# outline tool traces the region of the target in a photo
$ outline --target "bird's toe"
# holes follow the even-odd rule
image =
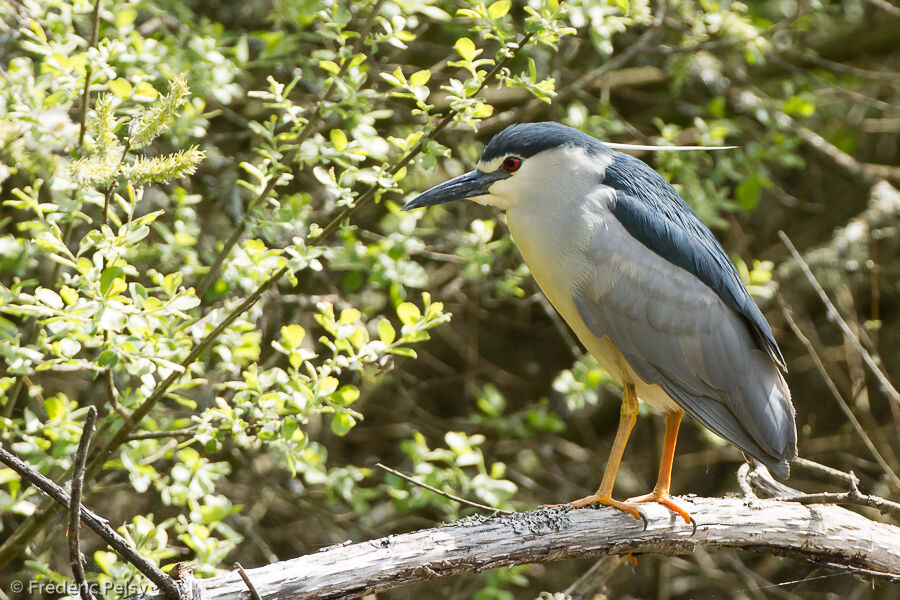
[[[676,503],[667,492],[657,492],[655,491],[644,495],[630,498],[626,502],[633,503],[656,502],[665,506],[683,518],[686,523],[692,525],[696,530],[696,524],[689,512]]]

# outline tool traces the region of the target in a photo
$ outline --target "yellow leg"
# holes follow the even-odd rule
[[[666,418],[666,427],[663,450],[657,482],[652,492],[645,495],[628,499],[628,502],[636,503],[654,501],[663,504],[682,517],[690,525],[692,521],[690,514],[674,502],[669,495],[671,480],[671,472],[678,431],[683,411],[669,412]]]
[[[635,505],[620,501],[613,500],[611,496],[615,480],[627,442],[630,433],[636,421],[638,406],[638,400],[634,385],[625,383],[620,416],[620,420],[616,436],[599,489],[592,495],[569,503],[570,507],[577,508],[596,503],[613,507],[628,513],[638,519],[643,519],[641,512]]]

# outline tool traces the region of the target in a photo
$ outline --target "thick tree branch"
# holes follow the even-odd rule
[[[353,598],[435,578],[499,567],[580,557],[634,553],[686,554],[701,546],[729,547],[789,556],[900,580],[900,527],[871,520],[839,507],[757,499],[684,497],[678,500],[691,511],[698,525],[694,536],[690,527],[661,505],[649,504],[644,507],[650,524],[643,531],[641,522],[611,508],[583,509],[554,508],[472,521],[348,545],[335,546],[313,554],[245,571],[260,594],[268,600],[338,599]],[[236,571],[226,575],[198,582],[205,600],[240,600],[248,595],[246,585]]]

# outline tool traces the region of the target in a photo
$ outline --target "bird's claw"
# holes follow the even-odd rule
[[[626,502],[633,503],[656,502],[665,506],[678,515],[688,524],[692,525],[692,535],[696,532],[697,524],[692,515],[676,503],[666,491],[660,492],[655,491],[641,496],[629,498]]]
[[[594,504],[613,507],[632,516],[636,519],[641,520],[643,525],[643,532],[647,529],[649,522],[643,511],[632,503],[627,501],[617,501],[608,496],[598,494],[595,494],[567,503],[570,508],[579,508],[588,506]]]

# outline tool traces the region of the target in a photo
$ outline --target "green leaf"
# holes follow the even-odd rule
[[[319,63],[319,67],[328,72],[334,75],[340,74],[340,68],[335,62],[328,60],[320,60]]]
[[[121,267],[115,266],[109,266],[103,270],[100,279],[100,288],[101,294],[105,296],[107,294],[115,279],[122,277],[125,271]]]
[[[289,348],[294,349],[299,347],[305,336],[305,331],[303,327],[297,324],[290,324],[281,328],[281,334],[283,338],[287,343]]]
[[[164,214],[165,210],[158,210],[149,213],[137,219],[133,222],[133,226],[136,227],[148,225],[154,222],[160,215]]]
[[[79,297],[77,291],[67,286],[63,286],[60,291],[60,295],[63,300],[67,305],[71,305],[76,303]]]
[[[98,566],[102,572],[108,575],[112,575],[111,570],[117,561],[117,556],[114,552],[100,551],[96,551],[93,555],[94,561]]]
[[[349,405],[357,401],[360,396],[360,391],[355,385],[343,385],[334,395],[334,400],[344,406]]]
[[[736,187],[735,196],[742,208],[748,211],[752,211],[757,205],[761,190],[771,186],[770,181],[759,175],[753,175],[744,180]]]
[[[389,353],[399,356],[409,357],[414,359],[418,356],[412,348],[399,347],[388,349]]]
[[[57,421],[61,419],[65,416],[67,402],[64,397],[57,395],[46,398],[45,403],[45,409],[50,421]]]
[[[118,356],[113,350],[107,349],[100,354],[97,359],[97,364],[102,368],[110,368],[114,366],[118,363]]]
[[[367,55],[363,53],[358,53],[350,60],[349,67],[351,68],[355,67],[363,63],[367,59]]]
[[[335,391],[339,383],[337,378],[329,376],[320,379],[318,383],[318,390],[320,394],[325,395],[329,395]]]
[[[200,507],[200,514],[201,518],[204,523],[212,523],[219,521],[236,512],[240,509],[232,505],[230,501],[223,497],[212,497],[207,499],[206,503]]]
[[[115,11],[115,21],[116,27],[120,29],[133,24],[136,19],[138,14],[137,10],[131,7],[117,7]]]
[[[784,112],[791,115],[797,115],[803,117],[808,117],[813,115],[815,111],[815,104],[811,101],[800,96],[793,96],[785,102],[783,109]]]
[[[136,86],[135,90],[135,94],[149,98],[155,98],[160,94],[150,83],[146,81],[142,81]]]
[[[407,81],[401,67],[398,66],[393,72],[392,75],[401,85],[407,85]]]
[[[476,56],[476,46],[469,38],[459,38],[454,45],[455,50],[467,61],[472,61]]]
[[[411,326],[421,318],[421,313],[419,308],[414,304],[407,302],[402,302],[397,308],[397,314],[403,324]]]
[[[55,309],[62,309],[64,304],[62,298],[53,290],[47,288],[39,287],[35,292],[35,297],[40,303]]]
[[[488,8],[488,15],[491,20],[496,20],[506,15],[510,9],[511,5],[510,0],[499,0],[491,4]]]
[[[347,149],[348,141],[346,135],[342,130],[338,129],[332,129],[330,132],[330,139],[332,144],[334,148],[337,152],[342,152]]]
[[[361,314],[360,311],[354,308],[348,308],[341,311],[339,322],[340,324],[345,325],[351,324],[355,322],[361,318]]]
[[[422,86],[427,84],[430,79],[431,75],[430,70],[424,69],[426,70],[421,70],[414,73],[410,76],[409,81],[411,87],[417,87]]]
[[[126,80],[119,78],[109,81],[109,88],[112,93],[123,99],[128,97],[131,93],[133,89],[132,85]]]
[[[396,331],[388,319],[382,319],[378,324],[378,331],[381,341],[386,345],[392,344],[396,337]]]
[[[493,107],[489,105],[482,102],[478,102],[475,107],[472,114],[473,118],[479,118],[483,119],[491,116],[493,112]]]
[[[344,436],[355,426],[356,422],[352,416],[346,412],[341,411],[335,414],[331,422],[331,429],[337,436]]]

